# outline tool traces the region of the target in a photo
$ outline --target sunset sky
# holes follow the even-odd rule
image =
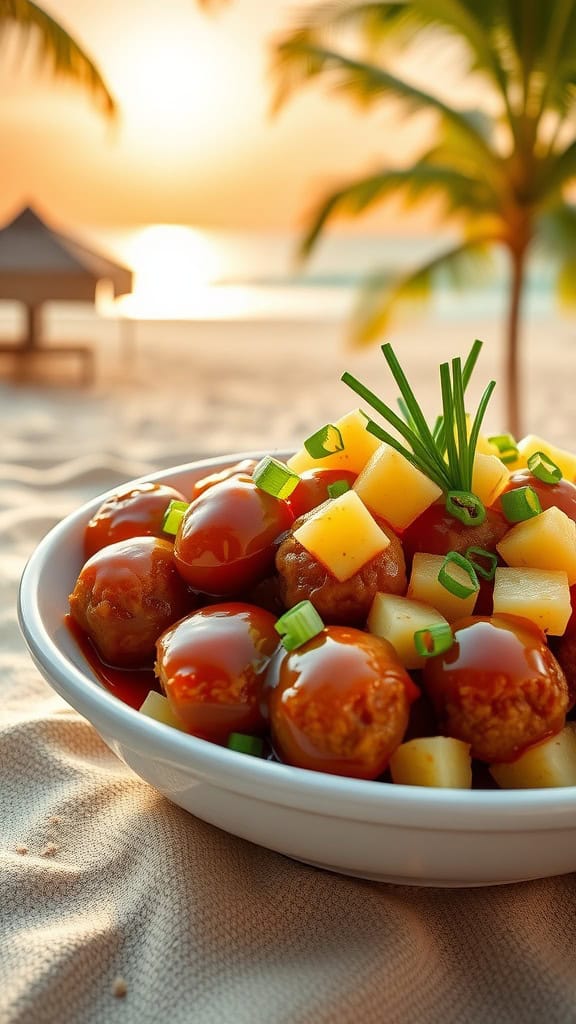
[[[176,223],[237,230],[282,231],[299,227],[305,211],[328,185],[384,163],[397,163],[421,146],[427,126],[419,121],[407,121],[390,103],[370,113],[360,112],[345,101],[330,97],[317,85],[298,95],[274,120],[269,116],[272,85],[269,70],[270,41],[293,22],[300,5],[278,0],[235,0],[207,15],[191,0],[45,0],[44,7],[76,35],[99,65],[120,105],[120,122],[114,129],[106,125],[83,94],[65,85],[54,86],[4,51],[0,63],[0,124],[2,179],[0,218],[3,222],[25,202],[34,202],[41,212],[64,224],[127,226],[145,223]],[[450,55],[432,48],[409,72],[415,81],[419,75],[450,88]],[[420,232],[430,226],[426,218],[401,216],[391,207],[361,225],[369,230]]]

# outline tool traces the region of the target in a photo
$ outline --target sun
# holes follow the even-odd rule
[[[221,266],[216,242],[206,233],[193,228],[174,225],[151,225],[136,232],[126,247],[126,261],[133,267],[135,276],[133,292],[117,301],[116,308],[123,315],[140,318],[187,318],[197,311],[200,299],[218,277]]]

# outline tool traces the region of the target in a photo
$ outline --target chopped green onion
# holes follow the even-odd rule
[[[330,498],[336,498],[350,490],[350,484],[345,480],[338,480],[327,485],[327,492]]]
[[[493,580],[498,563],[498,559],[496,554],[480,547],[472,546],[466,549],[465,556],[472,564],[477,575],[487,580]],[[488,561],[488,565],[483,564]]]
[[[332,424],[327,424],[304,441],[304,446],[306,450],[315,460],[335,453],[344,449],[344,444],[340,430]]]
[[[426,628],[421,629],[415,632],[413,636],[414,645],[417,653],[421,656],[426,657],[431,657],[444,652],[449,649],[453,645],[454,639],[451,627],[448,623],[435,623]]]
[[[538,495],[530,485],[505,492],[501,496],[501,503],[502,509],[507,520],[512,523],[521,522],[538,515],[542,512],[542,508]]]
[[[550,484],[556,484],[561,480],[563,475],[561,469],[544,452],[538,451],[531,454],[527,461],[528,468],[534,477],[543,482]]]
[[[455,551],[450,551],[445,557],[438,575],[438,581],[453,595],[461,598],[465,598],[479,591],[479,582],[473,565],[467,558]],[[465,584],[451,575],[449,570],[452,565],[454,565],[461,569],[469,577],[470,584]]]
[[[516,440],[510,433],[490,436],[487,440],[498,449],[500,460],[505,464],[516,461],[519,453]]]
[[[228,748],[235,751],[259,757],[262,756],[264,747],[262,738],[250,735],[234,732],[229,735],[227,743]]]
[[[172,535],[176,535],[182,519],[189,505],[186,501],[172,500],[165,511],[162,524],[162,531]]]
[[[469,491],[460,491],[454,490],[447,493],[445,506],[447,511],[451,515],[466,525],[480,525],[486,518],[486,509],[478,497]]]
[[[275,628],[282,638],[282,643],[286,650],[291,651],[299,647],[320,633],[324,629],[324,624],[312,603],[308,600],[303,600],[291,608],[275,622]]]
[[[264,456],[254,469],[253,478],[254,482],[259,489],[277,498],[285,499],[293,492],[300,480],[299,476],[286,465],[270,456]]]

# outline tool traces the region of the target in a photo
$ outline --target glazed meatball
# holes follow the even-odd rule
[[[114,495],[106,499],[87,524],[84,536],[85,555],[88,558],[105,546],[135,537],[152,536],[168,539],[161,528],[165,512],[172,500],[186,500],[181,492],[167,485],[148,482],[133,487],[129,490]]]
[[[368,562],[348,580],[341,582],[298,541],[291,532],[281,541],[276,554],[276,566],[280,579],[279,588],[284,607],[291,607],[305,599],[311,600],[324,622],[345,625],[360,625],[365,622],[376,592],[402,594],[406,592],[407,582],[404,555],[400,541],[389,525],[375,517],[378,524],[391,541],[388,547]],[[307,517],[303,516],[294,522],[293,529],[297,529]]]
[[[449,650],[428,660],[423,671],[424,686],[431,699],[442,730],[445,734],[469,743],[473,758],[490,763],[513,761],[527,748],[560,731],[564,724],[568,705],[568,687],[562,668],[548,647],[541,631],[527,620],[507,615],[489,617],[473,616],[453,623],[454,643]]]
[[[103,661],[115,666],[138,667],[150,664],[154,658],[156,640],[166,628],[191,610],[192,599],[174,564],[172,544],[168,541],[150,537],[140,537],[107,546],[90,558],[83,567],[69,600],[71,615],[90,638]]]
[[[400,662],[393,647],[387,640],[353,628],[328,625],[320,634],[295,650],[276,655],[271,664],[267,680],[267,704],[273,745],[281,760],[298,767],[364,779],[376,779],[383,773],[392,754],[402,741],[408,724],[410,703],[418,696],[419,691]]]

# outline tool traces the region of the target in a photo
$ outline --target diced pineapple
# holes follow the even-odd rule
[[[485,435],[479,434],[476,445],[476,453],[485,455],[498,457],[499,451],[498,447],[493,442],[489,441]]]
[[[485,506],[491,506],[497,498],[505,489],[509,480],[510,473],[507,467],[497,456],[476,452],[473,465],[472,484],[472,491]]]
[[[375,595],[367,621],[368,631],[386,639],[393,645],[400,660],[406,669],[417,669],[425,663],[425,657],[417,653],[414,643],[414,633],[422,629],[427,629],[432,625],[446,623],[446,619],[432,606],[397,595],[379,592]]]
[[[449,623],[458,618],[472,614],[477,597],[477,591],[466,597],[462,597],[452,594],[437,578],[444,562],[444,556],[417,552],[413,559],[411,575],[406,596],[410,599],[432,605]],[[450,568],[450,575],[466,586],[470,586],[470,579],[462,568],[453,564]]]
[[[570,585],[576,583],[576,523],[557,507],[554,505],[537,516],[523,521],[513,526],[504,536],[496,546],[501,556],[509,566],[565,570]]]
[[[432,736],[413,739],[399,746],[390,759],[390,769],[393,782],[397,784],[469,789],[472,784],[472,768],[469,744],[457,739],[441,736]]]
[[[390,543],[390,539],[378,525],[355,491],[349,490],[337,498],[325,503],[294,532],[294,537],[341,582],[350,578],[367,562],[386,549]]]
[[[156,691],[150,691],[139,709],[140,713],[157,721],[182,731],[186,731],[185,727],[181,721],[175,715],[167,698]]]
[[[493,614],[504,613],[522,616],[534,622],[546,633],[553,635],[562,635],[565,631],[571,613],[570,592],[567,575],[564,571],[533,568],[498,567],[495,574],[493,598]]]
[[[556,735],[532,747],[511,763],[492,764],[489,769],[492,776],[500,787],[512,789],[576,786],[576,723],[570,722]]]
[[[541,451],[559,467],[564,477],[571,481],[576,480],[576,454],[556,446],[536,435],[529,434],[518,442],[518,459],[509,468],[514,470],[526,467],[529,456],[537,451]]]
[[[409,463],[403,456],[388,445],[383,444],[374,453],[354,483],[354,489],[364,503],[374,514],[383,518],[395,529],[403,529],[442,495],[441,488]]]
[[[354,409],[333,423],[340,432],[344,446],[342,450],[320,458],[313,458],[304,447],[289,458],[287,463],[290,469],[297,473],[301,473],[309,469],[325,468],[346,470],[358,474],[381,443],[380,441],[366,430],[367,417],[358,409]]]

